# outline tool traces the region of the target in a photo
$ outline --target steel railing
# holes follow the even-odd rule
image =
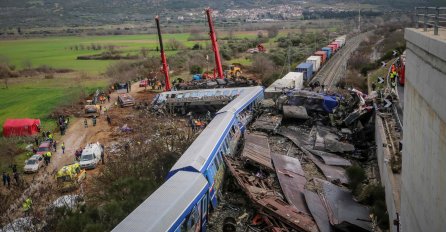
[[[416,28],[419,28],[420,24],[422,24],[425,32],[426,31],[427,31],[428,26],[434,28],[434,35],[438,35],[438,29],[441,28],[446,28],[446,7],[415,7],[415,16]]]

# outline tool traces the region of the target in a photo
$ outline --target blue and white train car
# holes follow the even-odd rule
[[[219,111],[213,119],[169,171],[166,183],[164,184],[112,231],[206,231],[208,202],[214,209],[217,205],[217,195],[221,188],[224,176],[225,166],[222,155],[233,155],[236,151],[237,146],[242,134],[242,130],[251,119],[253,107],[263,99],[263,87],[249,87],[237,89],[237,97]]]
[[[111,231],[116,232],[134,232],[151,231],[158,232],[167,231],[171,232],[194,231],[206,231],[208,216],[208,192],[209,186],[207,180],[199,173],[179,171],[176,175],[169,179]]]

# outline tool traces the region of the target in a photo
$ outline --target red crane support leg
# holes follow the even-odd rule
[[[165,79],[165,91],[170,91],[171,89],[171,87],[169,75],[169,69],[167,63],[166,56],[164,51],[161,33],[159,22],[159,16],[156,16],[155,19],[157,27],[159,41],[160,47],[160,52],[163,69],[162,72],[164,73]]]
[[[214,53],[215,57],[216,69],[217,69],[218,77],[219,78],[223,79],[224,77],[223,69],[222,66],[221,61],[218,44],[217,41],[213,23],[212,21],[211,14],[212,10],[209,8],[207,9],[206,10],[206,14],[208,19],[209,29],[210,27],[210,32],[209,32],[212,43]]]

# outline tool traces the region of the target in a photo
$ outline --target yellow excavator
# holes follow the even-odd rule
[[[226,78],[232,77],[233,78],[239,78],[241,76],[242,72],[241,68],[233,64],[231,65],[230,65],[228,70],[226,70]]]

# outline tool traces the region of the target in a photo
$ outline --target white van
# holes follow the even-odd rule
[[[103,151],[103,150],[101,146],[98,142],[93,144],[88,144],[83,150],[80,159],[80,164],[81,168],[86,169],[94,169],[98,164],[101,160],[101,155]]]

